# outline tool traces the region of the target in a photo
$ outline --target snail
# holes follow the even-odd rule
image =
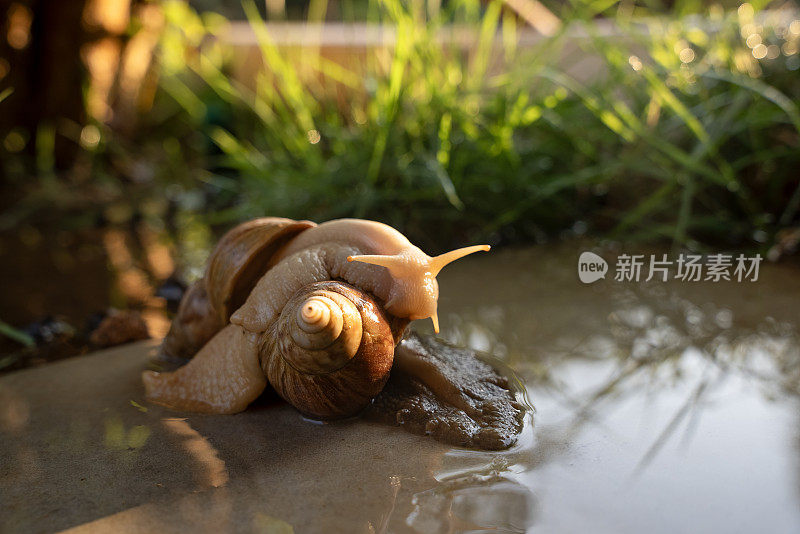
[[[161,349],[165,356],[193,357],[187,364],[173,372],[144,371],[143,380],[148,400],[178,410],[212,413],[235,413],[243,410],[269,386],[301,412],[316,419],[336,419],[358,414],[382,391],[392,368],[395,349],[410,321],[430,318],[438,334],[438,273],[449,263],[474,252],[490,250],[488,245],[469,246],[430,258],[393,227],[377,222],[357,219],[339,219],[320,224],[277,218],[261,218],[239,225],[224,236],[210,256],[204,277],[189,289]]]

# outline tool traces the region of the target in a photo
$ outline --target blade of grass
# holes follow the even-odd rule
[[[29,348],[35,346],[35,341],[32,336],[7,324],[6,322],[0,321],[0,334],[21,344]]]
[[[305,131],[310,131],[315,129],[310,106],[306,99],[306,92],[295,68],[284,59],[272,40],[266,25],[252,0],[243,0],[243,7],[248,20],[255,34],[265,63],[277,76],[282,92],[286,97],[289,104],[296,114],[296,120]]]
[[[796,131],[800,134],[800,112],[796,103],[776,88],[760,80],[753,78],[735,75],[729,72],[713,71],[708,71],[700,75],[704,77],[727,82],[738,86],[753,92],[778,106],[787,116],[793,125]]]
[[[660,187],[643,201],[638,203],[637,207],[624,215],[612,232],[613,235],[619,236],[622,231],[637,223],[644,217],[660,208],[663,209],[665,205],[664,200],[673,193],[677,185],[677,181],[670,181]]]
[[[503,4],[502,0],[492,0],[487,7],[485,12],[482,17],[480,27],[477,46],[474,54],[467,84],[468,88],[472,90],[478,90],[484,82],[488,65],[494,46],[494,42],[500,18],[501,10]]]

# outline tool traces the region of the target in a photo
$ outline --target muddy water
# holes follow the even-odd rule
[[[440,274],[442,330],[448,340],[495,354],[519,371],[536,412],[516,447],[501,453],[457,449],[398,429],[358,420],[323,425],[305,420],[288,406],[265,399],[235,417],[178,414],[146,404],[138,374],[147,364],[149,347],[140,345],[5,375],[0,385],[0,531],[51,531],[75,526],[80,531],[192,531],[339,532],[699,532],[800,532],[800,345],[798,338],[800,271],[792,266],[764,265],[757,283],[613,282],[613,275],[587,286],[577,279],[576,265],[581,246],[565,245],[555,248],[501,251],[457,262]],[[610,261],[616,254],[600,251]]]

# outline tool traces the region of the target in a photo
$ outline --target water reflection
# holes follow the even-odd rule
[[[496,475],[483,480],[476,480],[472,477],[447,481],[441,486],[416,495],[413,499],[414,511],[407,517],[406,524],[417,532],[426,533],[435,533],[493,531],[516,533],[524,533],[531,522],[531,516],[536,508],[531,493],[522,485],[512,480]]]
[[[479,289],[468,284],[488,262],[481,259],[453,269],[452,278],[443,279],[443,294],[456,294],[449,300],[445,326],[451,341],[502,355],[523,375],[537,410],[533,444],[510,465],[521,471],[517,479],[534,495],[538,504],[531,530],[638,531],[645,528],[661,531],[752,526],[798,529],[797,410],[800,378],[800,339],[797,328],[796,304],[800,286],[793,271],[770,265],[757,285],[653,283],[649,284],[600,283],[594,286],[581,285],[572,273],[578,253],[563,249],[541,261],[532,251],[512,251],[494,265],[502,265]],[[752,506],[762,506],[761,526],[744,516]],[[491,306],[475,309],[475,302],[492,302]]]
[[[523,532],[533,523],[538,504],[534,494],[520,476],[534,467],[537,460],[533,446],[533,427],[529,416],[520,443],[508,451],[492,452],[452,449],[443,456],[440,469],[435,472],[437,485],[412,496],[413,512],[406,517],[406,525],[416,532],[447,533],[451,532],[478,531]]]

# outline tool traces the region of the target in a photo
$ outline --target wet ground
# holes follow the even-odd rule
[[[757,282],[614,282],[613,275],[587,286],[577,278],[578,246],[564,246],[495,252],[456,263],[440,274],[442,331],[446,339],[493,353],[512,365],[523,377],[536,412],[517,446],[503,454],[460,450],[400,430],[357,420],[325,425],[309,422],[287,406],[266,400],[236,416],[183,416],[145,404],[138,374],[146,364],[148,345],[142,344],[0,376],[0,530],[14,532],[64,529],[149,531],[180,529],[190,523],[199,531],[332,532],[721,532],[797,532],[800,528],[800,314],[800,272],[795,265],[762,265]],[[610,262],[620,251],[598,250]]]

